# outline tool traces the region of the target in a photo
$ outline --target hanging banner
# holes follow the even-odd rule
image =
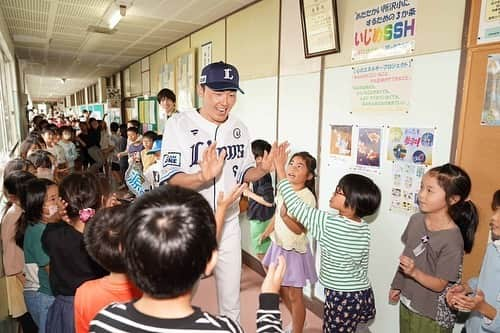
[[[483,109],[481,119],[481,125],[490,126],[500,126],[500,54],[493,54],[488,56],[487,71],[485,90],[485,95]]]
[[[391,127],[389,130],[389,136],[387,150],[387,159],[391,161],[398,161],[426,165],[428,166],[432,164],[432,153],[434,145],[434,135],[435,129],[431,128],[411,128]]]
[[[479,23],[477,39],[477,43],[480,44],[495,42],[500,41],[500,1],[496,0],[482,0],[481,3],[480,21]]]
[[[389,1],[382,4],[358,11],[354,13],[354,36],[352,51],[352,61],[389,57],[392,56],[409,54],[413,52],[415,47],[417,4],[417,0],[402,0],[398,1]]]
[[[413,59],[400,59],[360,65],[352,67],[352,112],[379,111],[389,111],[408,112],[409,108],[411,93],[412,71]]]

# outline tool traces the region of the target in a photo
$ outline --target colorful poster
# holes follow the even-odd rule
[[[330,155],[345,156],[351,156],[352,152],[351,153],[352,147],[352,126],[336,125],[331,125],[330,153]]]
[[[412,53],[415,49],[417,0],[402,0],[400,1],[388,1],[381,4],[354,12],[354,36],[352,51],[352,61],[360,60],[381,58]]]
[[[485,89],[485,96],[481,120],[481,125],[492,126],[500,126],[500,54],[488,55],[487,73]]]
[[[409,112],[412,81],[412,67],[413,59],[400,59],[360,65],[352,67],[352,112],[381,111]]]
[[[496,0],[482,0],[481,5],[480,20],[478,29],[477,42],[479,44],[481,44],[499,41],[500,39],[500,1]]]
[[[418,193],[420,189],[421,180],[426,170],[426,166],[422,165],[417,165],[410,163],[398,161],[393,162],[393,182],[391,190],[391,206],[390,210],[403,212],[405,213],[412,214],[418,211]]]
[[[378,169],[380,166],[380,157],[382,136],[381,133],[381,128],[368,128],[360,127],[358,135],[358,144],[356,162],[357,167],[372,169]]]
[[[387,159],[391,161],[399,161],[417,164],[430,165],[432,164],[432,153],[434,145],[434,139],[435,129],[431,128],[411,128],[391,127],[389,130],[389,136],[387,150]]]

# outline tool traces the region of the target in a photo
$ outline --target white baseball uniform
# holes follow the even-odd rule
[[[162,144],[162,161],[163,169],[161,182],[167,181],[177,173],[197,173],[200,169],[199,164],[204,150],[213,142],[217,142],[217,151],[226,150],[226,160],[221,174],[210,183],[199,189],[199,193],[203,195],[215,210],[218,193],[222,191],[227,195],[234,189],[236,185],[241,183],[247,170],[255,166],[255,161],[251,149],[250,137],[246,126],[236,118],[230,115],[226,121],[219,125],[212,123],[201,116],[197,110],[183,112],[175,115],[166,122]],[[241,245],[241,234],[238,217],[239,213],[239,203],[235,202],[227,209],[225,223],[220,242],[218,261],[215,271],[219,309],[220,314],[225,315],[239,322],[240,312]]]

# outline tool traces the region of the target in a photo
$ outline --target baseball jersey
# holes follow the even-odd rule
[[[199,164],[205,149],[213,142],[217,142],[217,152],[220,153],[224,148],[227,152],[223,169],[220,175],[198,190],[215,210],[218,193],[222,191],[227,195],[234,189],[236,185],[241,183],[247,170],[255,166],[255,161],[251,150],[249,134],[245,125],[238,119],[229,115],[227,120],[223,123],[218,125],[211,122],[202,117],[197,110],[192,110],[173,115],[166,123],[162,144],[162,171],[161,184],[179,173],[193,174],[201,170]],[[226,215],[227,222],[234,219],[239,215],[239,204],[236,200],[228,209]]]

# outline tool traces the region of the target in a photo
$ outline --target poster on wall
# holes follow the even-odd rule
[[[360,60],[381,58],[412,53],[415,48],[417,5],[417,0],[404,0],[400,1],[387,1],[377,5],[354,12],[354,30],[352,52],[352,60],[356,61]]]
[[[387,159],[391,161],[397,161],[418,164],[422,164],[428,166],[432,164],[432,154],[434,145],[435,133],[435,128],[412,128],[390,127],[387,148]]]
[[[201,64],[200,68],[202,69],[203,68],[207,65],[211,63],[212,63],[212,42],[208,42],[202,45],[201,46]]]
[[[353,125],[348,126],[344,125],[331,125],[330,152],[330,156],[345,157],[350,157],[352,154],[352,131]]]
[[[500,54],[493,54],[488,56],[487,71],[485,90],[485,95],[483,108],[481,118],[481,125],[492,126],[500,126]]]
[[[352,67],[352,87],[351,92],[352,108],[352,112],[383,111],[409,112],[412,82],[412,69],[413,59],[399,59],[387,61],[378,62],[360,65]]]
[[[362,169],[366,171],[377,171],[380,167],[380,158],[382,143],[382,129],[379,127],[360,127],[358,134],[358,140],[356,158],[356,166],[358,169]]]
[[[495,42],[500,41],[500,1],[496,0],[482,0],[481,3],[480,21],[479,23],[477,39],[477,43],[480,44]]]
[[[163,64],[160,70],[159,77],[158,75],[160,89],[167,88],[175,92],[175,65],[171,63],[166,63],[168,64]]]
[[[107,87],[106,89],[106,93],[107,107],[110,108],[120,108],[121,106],[121,92],[119,88]]]
[[[194,108],[195,96],[195,88],[196,84],[195,77],[195,54],[194,49],[182,55],[177,58],[176,67],[176,87],[175,91],[177,96],[177,108],[181,111],[190,110]]]
[[[412,214],[418,211],[418,195],[422,178],[426,171],[426,165],[416,165],[416,164],[399,161],[394,161],[393,164],[392,175],[393,179],[391,191],[391,205],[390,210],[410,214]]]

